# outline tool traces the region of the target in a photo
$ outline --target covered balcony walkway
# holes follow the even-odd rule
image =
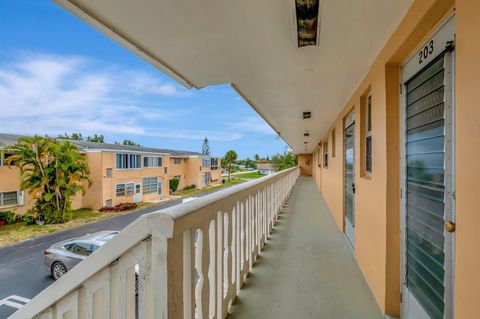
[[[233,305],[229,318],[367,318],[371,319],[383,317],[353,257],[351,248],[344,237],[339,231],[328,209],[312,178],[300,176],[287,203],[280,216],[270,238],[266,243],[257,261]]]

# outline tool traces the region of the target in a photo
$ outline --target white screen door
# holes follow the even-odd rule
[[[403,145],[402,168],[403,172],[402,199],[402,253],[403,251],[402,317],[415,319],[432,318],[437,319],[452,318],[453,254],[454,233],[451,228],[445,227],[446,223],[450,223],[454,221],[453,195],[453,48],[450,44],[438,42],[438,37],[433,36],[420,50],[418,55],[406,65],[403,71],[403,104],[402,108],[403,128]],[[435,54],[434,45],[442,47]]]

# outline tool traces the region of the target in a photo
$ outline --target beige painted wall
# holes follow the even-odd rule
[[[402,22],[378,56],[367,75],[346,104],[326,135],[318,137],[319,141],[328,141],[328,147],[332,146],[332,130],[335,129],[336,156],[333,158],[333,150],[329,150],[328,168],[320,167],[322,150],[320,145],[314,152],[314,176],[339,228],[343,232],[344,146],[344,119],[350,111],[355,110],[355,182],[356,186],[355,209],[356,220],[355,235],[355,257],[381,309],[388,314],[396,316],[400,314],[399,294],[400,290],[400,257],[399,140],[399,102],[400,66],[407,58],[432,32],[445,17],[453,12],[453,1],[445,0],[416,0]],[[465,179],[468,174],[465,169],[465,177],[457,171],[457,183],[464,186],[464,193],[458,200],[462,199],[467,211],[471,209],[471,229],[458,236],[457,247],[461,244],[468,248],[460,249],[457,255],[457,264],[462,265],[462,273],[457,270],[456,294],[463,293],[460,298],[455,298],[457,306],[480,295],[480,279],[474,281],[466,279],[474,275],[474,268],[480,265],[480,255],[473,252],[479,239],[474,233],[474,227],[480,220],[474,212],[473,178]],[[474,37],[480,30],[478,23],[472,31],[473,11],[478,22],[479,6],[471,1],[457,1],[457,21],[459,25],[457,36],[465,41],[469,40],[469,53],[462,57],[465,75],[463,79],[461,70],[457,72],[457,87],[467,82],[473,86],[480,72],[478,65],[479,49],[471,50]],[[477,123],[480,116],[474,97],[467,97],[469,92],[478,91],[473,88],[462,91],[463,96],[457,94],[457,105],[468,105],[469,115],[457,117],[457,127],[458,156],[463,152],[464,161],[468,158],[472,163],[463,167],[474,167],[475,156],[470,153],[479,147],[473,145],[480,134]],[[372,114],[373,172],[369,177],[362,174],[361,148],[361,103],[368,92],[372,94]],[[467,307],[455,307],[457,314],[461,314],[461,318],[472,318],[478,313],[472,312],[476,305],[473,301],[469,305],[471,311],[466,311]],[[462,32],[460,8],[466,11]],[[469,126],[458,122],[462,119],[466,122],[468,117]],[[476,289],[476,294],[471,294],[472,288]],[[457,53],[457,66],[460,60]],[[462,132],[458,131],[458,127],[462,127]],[[474,278],[480,278],[476,272]],[[459,261],[461,255],[463,260]]]
[[[20,187],[19,183],[20,179],[20,174],[18,168],[14,167],[0,166],[0,192],[20,191]],[[31,207],[32,203],[32,196],[25,191],[24,205],[8,206],[0,206],[0,211],[12,211],[18,214],[23,214]]]
[[[480,79],[480,44],[479,40],[480,28],[480,1],[472,0],[457,0],[456,5],[456,20],[457,24],[456,45],[456,150],[456,222],[457,226],[456,237],[455,302],[455,318],[473,318],[479,316],[480,284],[480,234],[479,230],[480,222],[478,182],[480,178],[480,173],[478,169],[480,146],[480,109],[479,105],[480,97],[479,83]]]
[[[312,174],[312,169],[313,165],[312,158],[312,154],[300,154],[297,156],[298,166],[300,167],[300,171],[301,175],[311,176]]]
[[[187,164],[188,158],[180,158],[180,164],[175,164],[174,158],[170,158],[169,161],[169,179],[173,179],[175,175],[176,176],[180,176],[180,180],[178,188],[179,190],[184,188],[187,184]]]

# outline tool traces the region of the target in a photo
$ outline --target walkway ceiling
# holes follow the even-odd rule
[[[412,0],[320,0],[318,45],[298,47],[295,0],[244,0],[240,1],[212,0],[54,0],[71,12],[187,87],[201,88],[209,85],[230,83],[283,138],[298,153],[310,153],[328,129],[348,99],[366,74],[371,64],[410,6]],[[311,111],[311,119],[302,119],[305,111]],[[308,137],[304,136],[306,131],[310,133]]]

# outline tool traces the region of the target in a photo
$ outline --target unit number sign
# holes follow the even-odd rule
[[[434,50],[434,44],[433,40],[431,40],[418,52],[419,60],[419,64],[423,63],[433,52]]]

